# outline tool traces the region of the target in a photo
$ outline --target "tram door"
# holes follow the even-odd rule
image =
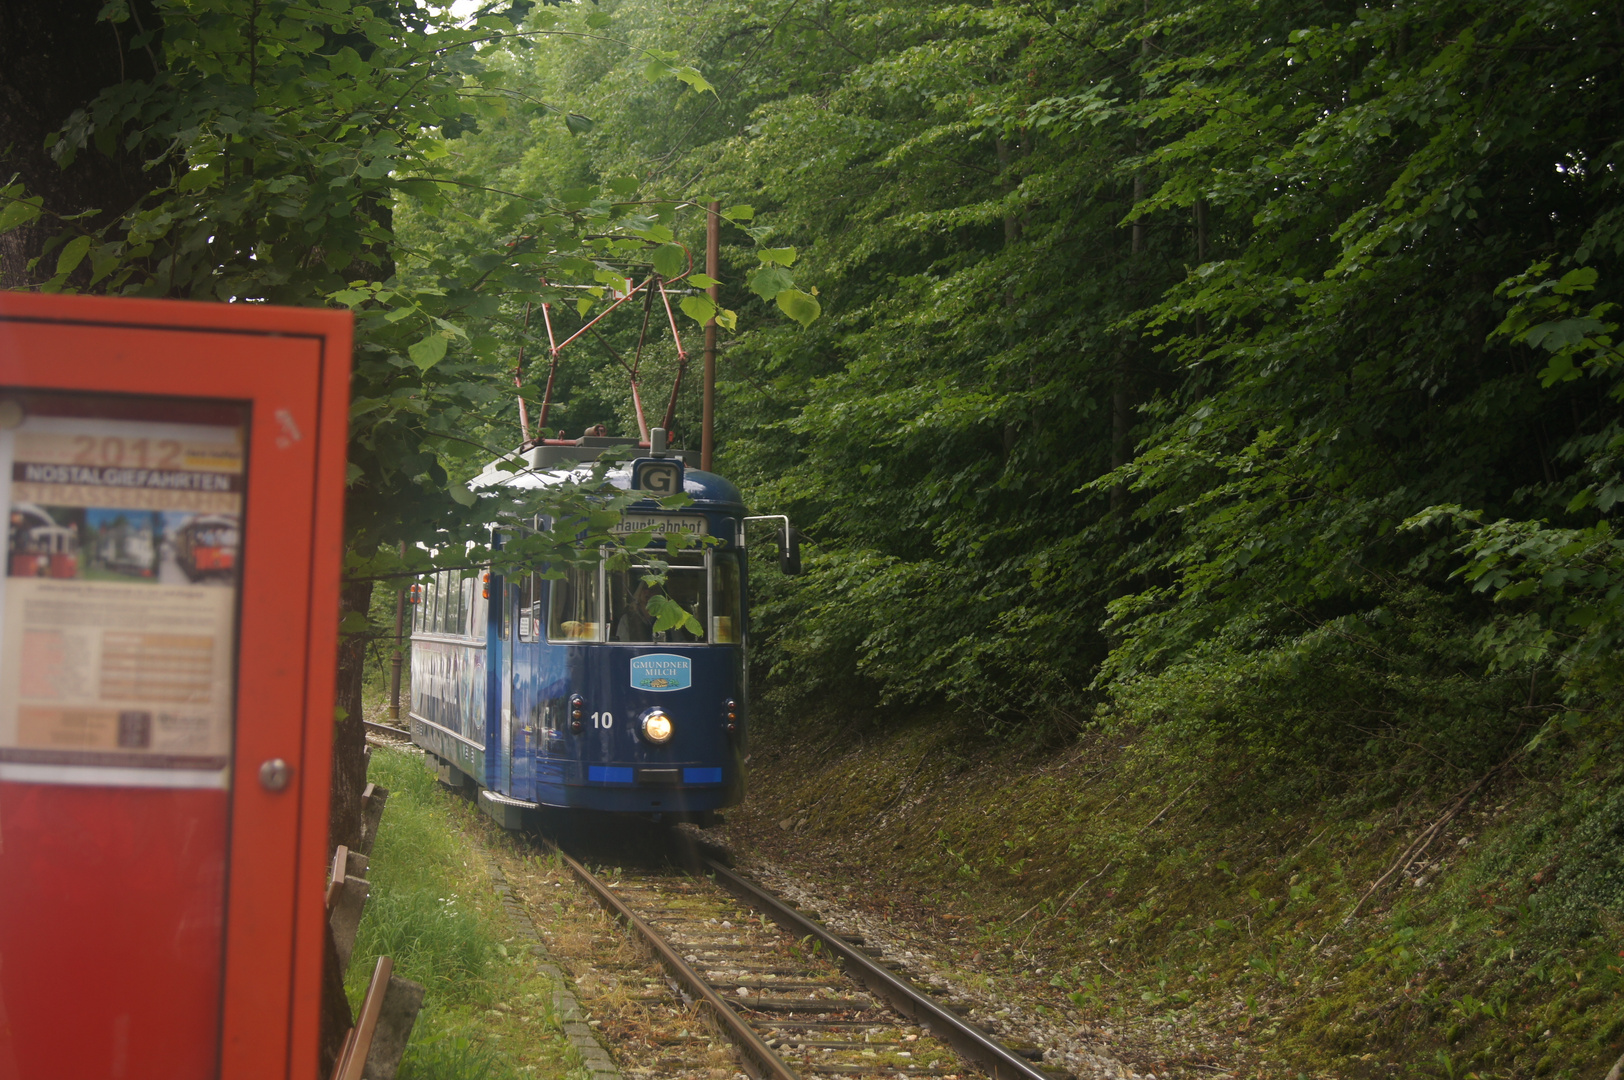
[[[527,720],[532,711],[534,691],[533,681],[543,617],[538,597],[542,584],[534,573],[526,573],[519,577],[512,591],[516,611],[511,621],[508,653],[512,658],[504,681],[506,738],[504,749],[505,777],[508,792],[516,798],[530,798],[532,794],[532,751],[528,743],[530,724]]]

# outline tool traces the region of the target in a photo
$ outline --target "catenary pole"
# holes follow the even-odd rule
[[[714,451],[714,423],[717,325],[714,317],[705,324],[703,363],[703,397],[701,459],[701,469],[711,471]],[[706,274],[715,280],[719,274],[719,202],[713,201],[709,204],[707,218]],[[712,304],[719,307],[719,286],[711,285],[708,291]]]

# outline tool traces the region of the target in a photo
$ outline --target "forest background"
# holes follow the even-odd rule
[[[485,7],[476,18],[401,5],[114,1],[85,16],[81,83],[27,77],[20,36],[0,35],[11,95],[0,184],[0,263],[6,286],[349,306],[360,320],[352,443],[349,716],[358,715],[361,645],[387,627],[399,546],[475,535],[463,481],[518,438],[513,366],[535,413],[547,356],[530,311],[546,300],[571,332],[651,266],[676,282],[702,244],[705,201],[724,205],[718,470],[743,484],[757,510],[791,513],[810,542],[805,578],[754,577],[757,727],[784,740],[923,722],[979,744],[1047,752],[1107,733],[1133,732],[1169,774],[1220,778],[1230,804],[1282,814],[1341,801],[1371,815],[1533,785],[1546,801],[1516,857],[1544,874],[1478,904],[1550,948],[1610,957],[1624,910],[1624,793],[1618,781],[1621,591],[1618,297],[1624,237],[1617,116],[1624,112],[1624,12],[1562,0],[1521,4],[1428,0],[1368,6],[1258,0],[980,3],[655,0]],[[548,427],[634,429],[623,366],[639,337],[635,316],[565,354]],[[1536,1030],[1473,1052],[1549,1073],[1604,1057],[1622,1022],[1589,1016],[1578,979],[1562,1015],[1581,1027],[1535,1051]],[[663,403],[680,361],[668,338],[643,351],[643,400]],[[1442,1022],[1391,1035],[1454,1060]],[[678,401],[677,432],[695,440],[698,398]],[[682,317],[689,340],[712,310],[698,303]]]

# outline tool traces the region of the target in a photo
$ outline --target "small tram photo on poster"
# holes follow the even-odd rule
[[[231,741],[237,567],[240,559],[244,461],[244,420],[235,407],[172,401],[35,393],[0,396],[0,497],[9,509],[6,575],[0,586],[0,775],[46,783],[109,783],[156,787],[224,787]]]

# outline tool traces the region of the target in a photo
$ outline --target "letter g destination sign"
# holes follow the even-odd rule
[[[639,461],[634,465],[633,489],[647,492],[655,497],[663,497],[682,493],[684,484],[684,471],[682,465],[673,461]]]

